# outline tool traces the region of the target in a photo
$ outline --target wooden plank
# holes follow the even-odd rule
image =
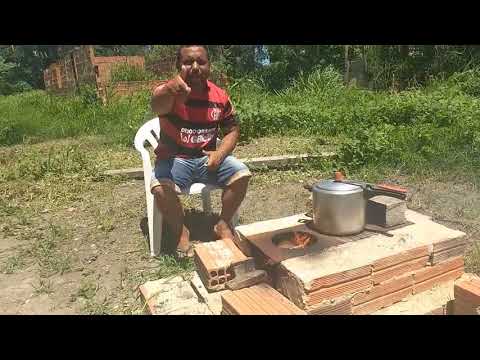
[[[247,165],[252,169],[266,167],[271,168],[280,167],[297,163],[300,161],[308,161],[317,159],[330,158],[336,155],[334,152],[323,152],[318,155],[301,154],[299,155],[287,155],[264,157],[237,159],[239,160]],[[129,178],[143,179],[143,168],[128,168],[126,169],[109,170],[104,172],[104,175],[109,176],[125,176]]]
[[[144,177],[144,173],[143,168],[126,168],[128,169],[109,170],[104,172],[105,177],[106,176],[125,176],[129,178],[139,179],[143,179]]]

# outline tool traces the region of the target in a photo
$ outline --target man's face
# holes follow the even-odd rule
[[[180,68],[184,65],[187,69],[187,77],[186,81],[188,85],[193,86],[200,86],[204,84],[208,78],[210,74],[210,66],[206,51],[203,47],[189,47],[181,49]]]

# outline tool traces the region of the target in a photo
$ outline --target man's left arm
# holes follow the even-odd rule
[[[232,106],[230,100],[229,100],[223,114],[224,115],[220,124],[220,126],[224,134],[224,136],[220,145],[215,151],[209,152],[204,152],[209,156],[208,167],[211,171],[216,170],[227,156],[232,153],[236,146],[240,136],[240,129],[238,119]]]

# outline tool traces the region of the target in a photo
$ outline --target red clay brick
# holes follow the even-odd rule
[[[330,301],[328,300],[321,304],[315,307],[307,308],[306,310],[309,315],[352,315],[352,306],[351,299],[350,296],[336,299]]]
[[[452,248],[439,252],[434,252],[432,256],[432,264],[437,264],[445,261],[448,259],[459,256],[464,256],[464,254],[466,250],[466,244]]]
[[[445,308],[444,307],[440,307],[436,309],[424,315],[446,315],[445,310]]]
[[[274,289],[266,284],[259,284],[252,287],[230,292],[226,294],[222,295],[222,304],[223,308],[222,312],[226,314],[239,315],[306,315],[305,311],[301,310]]]
[[[392,279],[395,277],[400,277],[406,274],[416,270],[424,268],[428,262],[429,256],[423,256],[423,257],[409,261],[405,262],[399,264],[385,269],[380,271],[374,271],[372,276],[374,284],[379,284]]]
[[[478,307],[472,306],[472,304],[471,303],[460,301],[462,300],[455,299],[454,308],[454,315],[478,315],[477,311]]]
[[[144,285],[140,285],[139,289],[143,298],[146,303],[147,306],[145,310],[150,314],[154,314],[155,312],[155,305],[156,305],[155,301],[154,296],[151,295],[148,290]]]
[[[387,295],[359,305],[353,307],[353,315],[365,315],[370,314],[376,311],[391,305],[401,300],[411,294],[412,294],[412,289],[413,288],[409,287]]]
[[[443,251],[452,248],[462,245],[466,244],[467,239],[465,238],[467,237],[459,237],[457,238],[451,239],[441,242],[433,244],[433,252],[435,253]]]
[[[200,244],[195,247],[194,254],[194,260],[199,274],[206,288],[210,290],[219,290],[223,289],[228,281],[233,278],[231,266],[232,263],[247,260],[247,257],[240,252],[240,251],[230,239],[223,239],[213,242]]]
[[[457,282],[454,287],[455,309],[462,308],[468,310],[473,314],[475,314],[478,307],[480,307],[480,279],[470,279],[468,280],[462,280]]]
[[[415,283],[420,283],[427,280],[440,275],[447,272],[451,271],[464,266],[464,261],[463,257],[456,257],[446,261],[433,266],[428,266],[422,269],[418,270],[414,272],[414,279]]]
[[[372,280],[370,275],[366,277],[362,278],[327,288],[325,288],[309,293],[305,302],[307,306],[314,306],[325,300],[334,299],[340,297],[358,292],[369,288],[373,286]]]
[[[429,255],[429,251],[427,246],[422,246],[416,248],[405,251],[391,256],[387,257],[374,261],[372,266],[374,272],[378,271],[406,262],[411,261],[415,259],[422,258]]]
[[[460,299],[465,302],[472,303],[470,304],[475,304],[476,306],[480,306],[480,295],[474,293],[467,289],[463,288],[459,288],[455,287],[454,291],[455,295],[455,299]]]
[[[405,288],[412,287],[414,283],[412,275],[406,275],[374,286],[366,291],[354,295],[352,299],[353,305],[355,306],[375,299],[401,290]]]
[[[464,272],[463,265],[462,267],[442,274],[439,276],[434,277],[430,279],[419,283],[415,282],[413,289],[415,294],[432,289],[435,286],[448,281],[457,279],[462,276]]]
[[[313,291],[317,290],[321,288],[329,287],[354,280],[371,275],[371,266],[367,265],[362,267],[344,271],[339,273],[328,275],[314,280],[311,284],[311,286],[307,291]]]

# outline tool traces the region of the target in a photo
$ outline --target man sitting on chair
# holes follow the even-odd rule
[[[151,189],[158,207],[177,242],[177,254],[191,256],[192,252],[188,230],[184,224],[184,213],[178,194],[189,188],[191,184],[196,182],[215,185],[223,188],[222,201],[222,209],[218,223],[213,227],[218,239],[227,238],[234,239],[230,226],[232,218],[245,196],[251,174],[246,165],[230,155],[236,146],[239,136],[239,125],[234,109],[227,93],[209,80],[210,67],[207,49],[200,45],[188,45],[179,47],[177,55],[177,67],[179,74],[167,83],[156,88],[153,93],[151,104],[153,112],[160,117],[160,141],[155,153],[157,158],[151,181]],[[216,146],[219,128],[223,129],[224,135],[220,147]]]

